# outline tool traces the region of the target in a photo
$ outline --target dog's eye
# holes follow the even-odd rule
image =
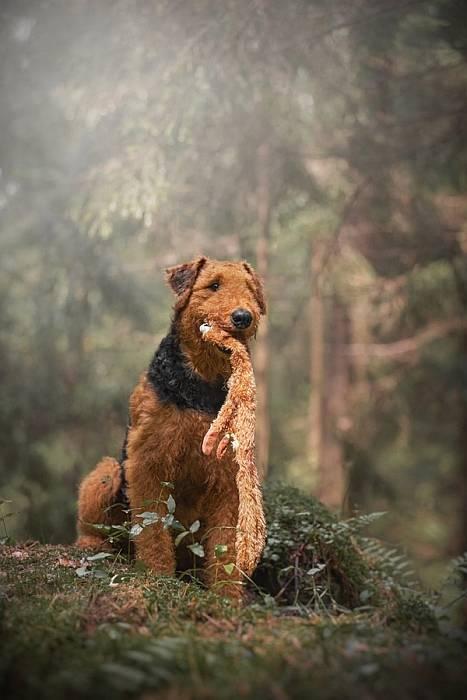
[[[218,282],[212,282],[214,283],[210,284],[208,288],[213,291],[217,291],[219,289],[220,285],[220,283]]]

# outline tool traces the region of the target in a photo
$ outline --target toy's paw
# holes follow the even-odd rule
[[[219,443],[216,451],[216,455],[217,459],[221,459],[224,455],[230,442],[230,434],[226,433],[221,439]]]
[[[207,456],[211,455],[219,436],[219,431],[211,427],[205,435],[203,441],[202,446],[202,450],[203,454]]]
[[[221,432],[220,430],[211,427],[204,437],[202,448],[202,452],[207,456],[211,455],[217,442],[218,442],[216,453],[217,459],[221,459],[224,456],[229,444],[235,452],[239,446],[239,441],[233,433],[226,432],[220,440],[219,439]]]

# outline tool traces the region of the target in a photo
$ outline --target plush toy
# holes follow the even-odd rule
[[[256,388],[250,354],[246,345],[208,320],[199,327],[206,342],[215,344],[229,355],[232,372],[227,384],[228,392],[223,405],[204,438],[201,451],[206,455],[211,455],[217,443],[216,456],[220,459],[230,445],[233,451],[238,468],[236,479],[239,497],[239,506],[236,539],[236,567],[248,576],[252,574],[259,560],[265,543],[266,527],[259,478],[255,463],[255,426]]]

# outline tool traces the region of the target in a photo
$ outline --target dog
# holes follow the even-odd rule
[[[77,545],[82,548],[103,549],[106,536],[92,524],[116,525],[125,522],[129,508],[133,523],[141,523],[141,512],[156,513],[157,522],[143,529],[134,538],[136,558],[141,560],[157,575],[170,575],[192,568],[193,557],[188,536],[176,547],[173,532],[160,521],[167,516],[167,501],[171,495],[175,506],[175,518],[187,528],[199,520],[196,538],[204,547],[204,579],[206,584],[232,597],[242,597],[236,582],[238,573],[226,564],[235,561],[235,539],[239,502],[235,479],[236,467],[231,448],[220,459],[202,454],[203,439],[225,400],[231,368],[226,350],[204,341],[201,328],[207,319],[214,320],[221,329],[247,345],[256,333],[261,315],[266,313],[263,285],[253,268],[246,262],[219,261],[200,257],[166,270],[167,280],[176,298],[170,330],[157,349],[147,371],[142,375],[129,400],[129,423],[120,461],[106,456],[83,481],[79,489]]]

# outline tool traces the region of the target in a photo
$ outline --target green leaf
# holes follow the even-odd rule
[[[317,563],[315,566],[307,571],[307,575],[314,576],[322,571],[326,566],[326,564],[322,563]]]
[[[164,529],[167,529],[172,526],[172,525],[174,521],[174,515],[169,513],[168,515],[162,518]]]
[[[189,530],[191,533],[195,533],[199,530],[200,526],[200,522],[201,521],[197,520],[193,522],[190,527]]]
[[[94,578],[103,579],[107,579],[108,577],[108,573],[102,569],[96,569],[91,571],[91,575],[92,574]]]
[[[180,533],[179,534],[175,539],[175,546],[178,546],[180,543],[184,538],[186,536],[191,533],[189,532],[191,531],[186,530]]]
[[[186,531],[186,528],[176,519],[174,517],[171,523],[171,528],[174,530],[182,531]],[[172,517],[174,516],[169,516]]]
[[[138,524],[133,525],[130,530],[130,537],[133,538],[138,536],[143,530],[143,526],[137,523]]]
[[[95,561],[99,561],[113,556],[112,553],[104,552],[100,552],[94,555],[86,557],[87,561],[93,562]]]
[[[84,577],[90,574],[91,570],[87,567],[83,566],[84,567],[80,567],[75,570],[77,576],[82,577]]]
[[[160,520],[160,517],[158,513],[154,512],[146,511],[136,516],[143,519],[142,526],[145,527],[152,525],[156,523]]]
[[[219,557],[225,554],[228,550],[228,546],[224,544],[217,544],[214,549],[214,553],[216,557]]]
[[[159,516],[156,512],[146,511],[142,513],[137,515],[136,517],[146,519],[154,519],[155,517],[156,521],[159,517]]]
[[[235,564],[233,563],[227,563],[229,564],[225,564],[223,568],[228,575],[231,575],[233,572],[235,568]]]
[[[171,515],[172,514],[175,512],[176,504],[174,498],[170,495],[167,500],[167,505],[168,511]]]
[[[202,544],[200,543],[194,543],[190,545],[189,544],[187,548],[191,550],[196,556],[200,557],[204,557],[205,555],[204,549]]]

